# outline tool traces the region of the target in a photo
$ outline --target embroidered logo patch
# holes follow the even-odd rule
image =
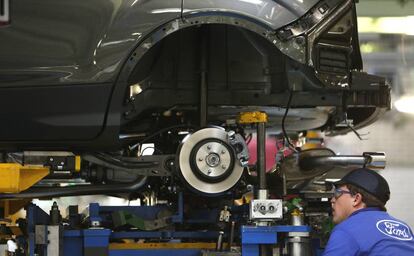
[[[396,239],[401,240],[408,241],[413,239],[413,237],[408,226],[400,222],[392,220],[382,220],[377,222],[376,226],[379,231],[386,235]]]

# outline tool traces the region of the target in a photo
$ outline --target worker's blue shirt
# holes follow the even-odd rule
[[[338,255],[344,256],[365,255],[385,256],[394,255],[402,256],[405,255],[414,255],[414,241],[412,231],[408,225],[401,221],[391,216],[387,212],[382,211],[378,208],[364,208],[353,213],[345,220],[336,226],[333,230],[323,255],[325,256]]]

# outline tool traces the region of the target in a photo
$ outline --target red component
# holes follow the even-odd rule
[[[275,161],[277,152],[276,143],[276,138],[274,137],[267,137],[266,140],[266,145],[265,149],[266,153],[266,171],[270,171],[275,164]],[[250,154],[249,165],[253,165],[256,163],[257,159],[257,138],[254,134],[248,146],[249,152]]]

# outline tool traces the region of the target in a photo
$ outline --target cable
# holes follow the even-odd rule
[[[190,128],[194,128],[194,126],[186,124],[178,124],[180,125],[176,125],[164,128],[152,134],[145,138],[141,141],[140,142],[141,144],[146,141],[155,137],[169,130],[179,128],[183,128],[185,127]]]
[[[364,139],[360,133],[346,120],[347,125],[350,130],[356,135],[358,139],[362,141],[362,140],[366,140],[368,139]],[[366,135],[368,134],[363,134]]]
[[[13,162],[18,163],[23,165],[24,161],[23,160],[23,155],[19,156],[17,154],[13,153],[9,153],[8,155],[7,153],[7,157],[9,157]]]
[[[290,148],[295,152],[297,153],[298,152],[294,145],[291,142],[289,138],[285,129],[285,122],[290,106],[292,100],[293,92],[294,91],[290,91],[290,92],[284,115],[282,119],[282,130],[284,138],[288,143],[289,147]]]
[[[246,136],[245,140],[247,145],[249,145],[252,139],[252,134],[250,133]]]
[[[158,165],[159,164],[155,161],[141,162],[133,162],[124,160],[116,159],[108,159],[104,156],[101,156],[98,154],[91,155],[87,154],[82,156],[83,159],[89,162],[103,166],[109,168],[123,170],[121,169],[128,170],[132,170],[136,169],[153,167]]]
[[[131,150],[135,149],[138,145],[142,144],[147,141],[163,133],[173,129],[180,128],[195,128],[195,126],[186,124],[178,124],[180,125],[176,125],[164,128],[152,134],[140,141],[138,143],[131,146],[128,148]]]

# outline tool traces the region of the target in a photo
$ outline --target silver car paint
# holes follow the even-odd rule
[[[21,0],[14,1],[10,11],[11,25],[0,29],[0,86],[68,84],[75,83],[88,83],[113,81],[123,61],[141,37],[163,23],[181,16],[181,0],[153,0],[149,1],[133,0]]]
[[[10,11],[11,26],[0,28],[0,87],[19,86],[37,86],[63,84],[105,83],[114,82],[122,66],[130,54],[143,38],[160,26],[175,19],[180,19],[183,10],[183,16],[203,12],[222,12],[239,15],[250,18],[273,29],[279,28],[297,19],[319,1],[307,0],[303,3],[299,0],[290,1],[254,0],[211,0],[207,1],[195,0],[185,0],[182,9],[181,0],[30,0],[13,1]]]
[[[183,9],[183,16],[199,12],[222,12],[235,14],[245,16],[254,19],[275,30],[294,21],[303,15],[319,1],[317,0],[237,0],[210,0],[206,1],[194,0],[184,0]]]

